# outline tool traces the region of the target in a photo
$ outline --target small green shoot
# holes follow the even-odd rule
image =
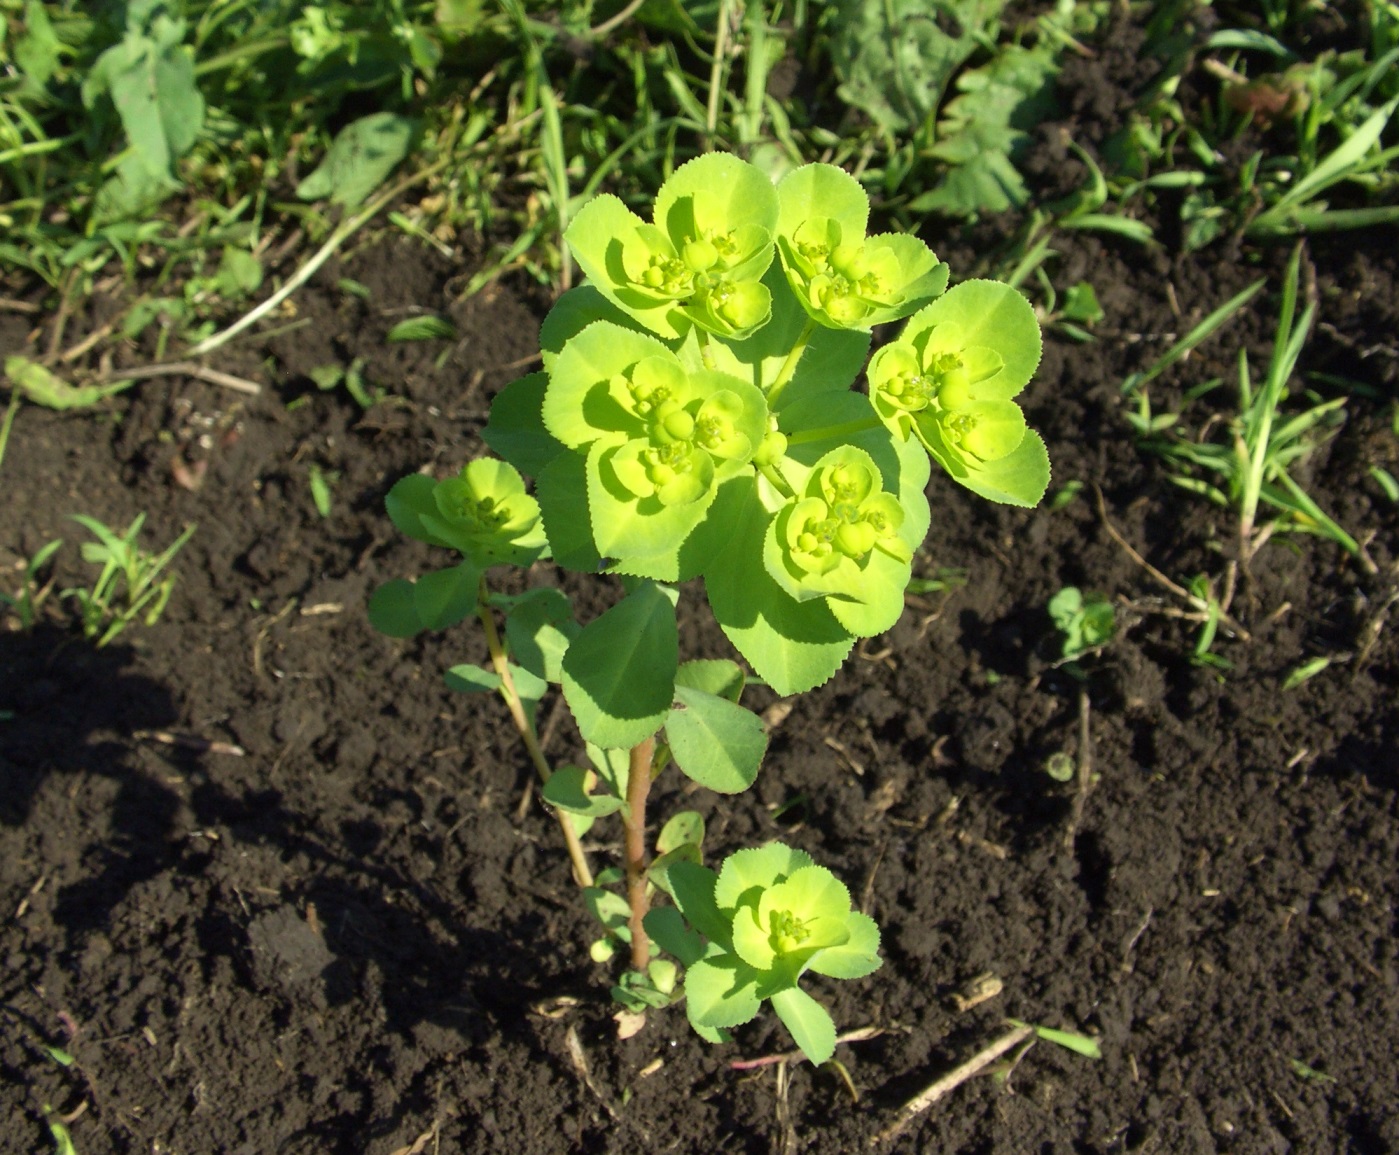
[[[338,471],[326,471],[314,462],[309,465],[309,485],[313,503],[321,519],[329,519],[333,508],[333,487],[340,477]]]
[[[51,1045],[45,1045],[43,1049],[48,1056],[55,1062],[61,1066],[66,1067],[72,1066],[75,1061],[74,1055],[59,1047]]]
[[[1064,751],[1060,750],[1049,755],[1045,762],[1044,767],[1046,774],[1055,781],[1062,783],[1067,783],[1073,779],[1077,771],[1076,763],[1073,757]]]
[[[1211,651],[1226,610],[1214,590],[1214,585],[1207,575],[1200,574],[1190,581],[1188,591],[1195,604],[1204,607],[1205,618],[1201,625],[1192,653],[1192,661],[1197,665],[1208,667],[1221,671],[1232,669],[1232,663]]]
[[[1330,656],[1320,656],[1303,663],[1288,673],[1282,684],[1283,691],[1289,691],[1297,688],[1329,667],[1336,659]]]
[[[1321,1083],[1336,1083],[1335,1077],[1322,1071],[1316,1069],[1300,1059],[1293,1058],[1289,1060],[1289,1068],[1296,1076],[1306,1081]]]
[[[308,374],[321,392],[328,392],[342,385],[361,409],[368,410],[384,398],[384,390],[367,382],[363,374],[364,358],[358,356],[347,366],[330,364],[313,367]]]
[[[1103,595],[1093,592],[1085,593],[1076,587],[1069,586],[1062,589],[1052,597],[1047,607],[1048,614],[1061,634],[1061,661],[1073,662],[1099,649],[1110,642],[1116,630],[1115,610],[1111,601]]]
[[[21,629],[27,631],[36,624],[38,612],[52,588],[52,581],[40,586],[39,572],[63,544],[63,539],[55,539],[38,550],[24,566],[22,584],[15,594],[0,593],[0,606],[6,607],[18,618]]]
[[[931,577],[912,577],[906,588],[908,595],[919,596],[934,593],[944,593],[964,587],[967,583],[968,577],[966,569],[957,567],[939,567]]]
[[[60,598],[72,598],[78,604],[85,638],[97,638],[97,647],[105,646],[140,616],[148,627],[158,621],[173,590],[176,575],[163,573],[194,532],[194,525],[187,527],[172,544],[159,554],[149,554],[136,543],[146,516],[139,513],[124,534],[118,534],[96,519],[76,514],[72,517],[98,539],[81,546],[84,560],[103,567],[91,587],[74,587],[61,591]]]
[[[1026,1023],[1012,1019],[1007,1021],[1014,1026],[1032,1029],[1039,1039],[1056,1044],[1084,1057],[1092,1059],[1101,1059],[1102,1055],[1100,1045],[1096,1039],[1082,1034]]]
[[[1073,503],[1085,487],[1084,481],[1072,478],[1053,494],[1048,503],[1050,509],[1056,511],[1063,510]]]
[[[1369,476],[1380,486],[1389,502],[1399,505],[1399,481],[1387,470],[1379,466],[1374,466],[1369,469]]]
[[[421,341],[432,340],[455,340],[457,336],[455,327],[441,318],[434,315],[423,315],[406,319],[394,325],[389,331],[385,339],[391,342]]]
[[[45,1121],[55,1145],[55,1155],[79,1155],[66,1125],[56,1117],[54,1110],[49,1104],[43,1104],[43,1110]]]

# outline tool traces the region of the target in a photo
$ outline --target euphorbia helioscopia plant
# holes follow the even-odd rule
[[[828,1059],[836,1036],[830,1017],[797,983],[805,972],[855,979],[878,967],[878,930],[829,871],[782,843],[731,854],[716,873],[700,864],[704,825],[692,811],[673,816],[648,848],[645,805],[651,783],[670,763],[705,788],[733,795],[754,782],[767,744],[760,720],[739,703],[747,673],[731,658],[680,661],[676,583],[700,577],[711,612],[751,671],[781,695],[803,692],[830,679],[858,639],[887,631],[899,618],[913,558],[931,523],[926,490],[933,460],[957,483],[994,501],[1030,507],[1042,498],[1050,473],[1044,446],[1015,401],[1040,360],[1039,324],[1024,297],[998,281],[968,281],[947,290],[948,270],[917,237],[868,234],[869,200],[856,180],[828,164],[799,167],[775,186],[754,166],[718,153],[682,165],[660,189],[648,223],[613,196],[598,196],[577,214],[565,237],[588,281],[562,296],[541,326],[542,370],[511,383],[495,399],[483,437],[501,458],[474,461],[446,481],[410,475],[390,490],[387,511],[403,533],[458,553],[455,565],[375,591],[370,618],[387,633],[402,637],[477,616],[488,638],[490,667],[454,666],[449,685],[503,695],[559,819],[585,900],[605,929],[593,952],[601,960],[625,943],[632,962],[613,995],[632,1011],[686,997],[690,1022],[710,1040],[753,1017],[768,1000],[813,1062]],[[550,587],[507,596],[490,587],[489,569],[547,559],[564,569],[619,579],[622,598],[586,625],[575,620],[567,595]],[[557,684],[587,744],[588,766],[550,767],[534,733],[534,707]],[[593,875],[578,838],[596,819],[621,815],[626,843],[623,866]],[[872,327],[907,319],[901,333],[869,359]],[[853,389],[867,362],[868,393]],[[651,910],[656,889],[674,902]]]

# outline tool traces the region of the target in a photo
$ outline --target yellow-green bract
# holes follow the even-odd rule
[[[570,249],[592,284],[614,305],[662,338],[680,338],[693,326],[722,337],[738,338],[760,326],[770,317],[770,292],[760,281],[773,257],[773,234],[778,212],[776,192],[761,171],[733,156],[712,153],[681,166],[662,187],[654,205],[654,223],[645,223],[614,196],[597,196],[580,211],[565,233]]]
[[[589,282],[561,297],[540,331],[543,371],[514,382],[497,397],[484,436],[508,460],[533,476],[553,559],[566,568],[672,582],[702,577],[714,617],[756,672],[780,693],[803,692],[830,678],[857,639],[892,627],[931,515],[924,491],[932,459],[960,484],[998,501],[1032,506],[1048,484],[1048,459],[1015,400],[1039,361],[1039,330],[1032,309],[1015,290],[994,282],[971,281],[945,293],[948,268],[915,236],[868,235],[869,201],[858,181],[831,165],[808,165],[790,172],[775,188],[757,169],[732,156],[708,155],[684,165],[661,187],[649,223],[614,197],[597,197],[577,215],[566,237]],[[913,315],[905,332],[871,362],[869,395],[852,389],[868,355],[871,327]]]
[[[1032,507],[1041,500],[1049,482],[1049,463],[1042,439],[1027,428],[1024,413],[1012,399],[1023,390],[1038,364],[1041,350],[1040,330],[1032,308],[1021,294],[1001,282],[978,280],[961,283],[913,316],[898,339],[875,354],[868,369],[871,396],[882,420],[901,439],[914,435],[957,482],[994,501]]]

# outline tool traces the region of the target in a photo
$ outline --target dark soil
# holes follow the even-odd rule
[[[789,704],[756,789],[731,802],[660,779],[655,814],[693,805],[708,817],[712,855],[780,836],[838,872],[884,929],[884,968],[860,983],[812,982],[844,1030],[873,1025],[884,1033],[837,1050],[860,1101],[831,1069],[729,1066],[791,1046],[769,1015],[720,1048],[698,1041],[674,1008],[623,1042],[551,817],[525,794],[531,771],[498,701],[452,695],[439,673],[485,652],[473,630],[399,643],[371,631],[363,607],[376,584],[432,565],[428,551],[398,537],[381,509],[392,481],[427,465],[441,477],[476,453],[491,396],[528,366],[545,300],[521,283],[458,302],[462,267],[402,241],[381,243],[324,272],[296,300],[296,329],[241,341],[212,364],[265,383],[257,397],[178,377],[150,379],[100,412],[21,411],[3,468],[0,557],[6,572],[59,535],[55,590],[90,580],[73,512],[123,526],[144,510],[148,546],[198,522],[165,616],[95,650],[55,594],[33,630],[0,633],[1,1152],[50,1150],[44,1109],[67,1116],[80,1155],[858,1151],[892,1121],[900,1104],[1022,1019],[1097,1036],[1100,1062],[1040,1042],[1004,1080],[973,1079],[885,1149],[939,1153],[1399,1152],[1399,698],[1399,612],[1394,603],[1399,514],[1367,471],[1394,463],[1396,264],[1393,231],[1309,242],[1305,264],[1321,313],[1302,368],[1359,381],[1341,431],[1297,471],[1314,498],[1368,545],[1378,577],[1320,538],[1279,536],[1261,550],[1232,607],[1252,639],[1219,637],[1227,671],[1191,663],[1197,625],[1107,526],[1174,582],[1222,574],[1235,537],[1232,515],[1178,489],[1132,439],[1117,386],[1256,275],[1273,279],[1242,319],[1152,387],[1158,411],[1205,378],[1230,375],[1240,342],[1265,365],[1286,251],[1224,240],[1196,255],[1071,232],[1056,236],[1055,285],[1091,280],[1108,315],[1088,345],[1053,330],[1027,405],[1064,483],[1084,483],[1076,499],[1024,513],[991,506],[935,478],[933,528],[919,573],[962,568],[966,582],[916,600],[897,629],[864,645],[830,684]],[[1061,81],[1065,118],[1040,130],[1025,168],[1050,196],[1079,180],[1066,140],[1099,149],[1144,81],[1123,29]],[[1113,596],[1124,628],[1078,679],[1058,666],[1045,602],[1068,583]],[[318,392],[309,370],[356,359],[392,398],[363,413],[344,391]],[[974,274],[1014,221],[929,239],[960,276]],[[415,309],[450,314],[457,344],[385,344],[388,327]],[[1044,773],[1054,751],[1092,759],[1087,792]],[[1004,981],[1001,995],[960,1013],[952,995],[987,970]],[[728,652],[688,597],[690,655]],[[312,465],[335,477],[330,517],[319,517],[308,484]],[[0,313],[0,353],[30,347],[24,318]],[[556,725],[548,749],[558,761],[578,758],[577,735]],[[67,327],[76,342],[113,310],[99,301]],[[1286,675],[1319,655],[1333,664],[1291,691]],[[369,286],[367,300],[336,288],[341,275]]]

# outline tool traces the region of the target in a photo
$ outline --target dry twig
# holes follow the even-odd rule
[[[1034,1035],[1034,1027],[1019,1026],[997,1039],[970,1059],[931,1084],[902,1107],[897,1121],[870,1140],[870,1146],[875,1146],[898,1137],[915,1118],[969,1079],[977,1075],[999,1058]]]

